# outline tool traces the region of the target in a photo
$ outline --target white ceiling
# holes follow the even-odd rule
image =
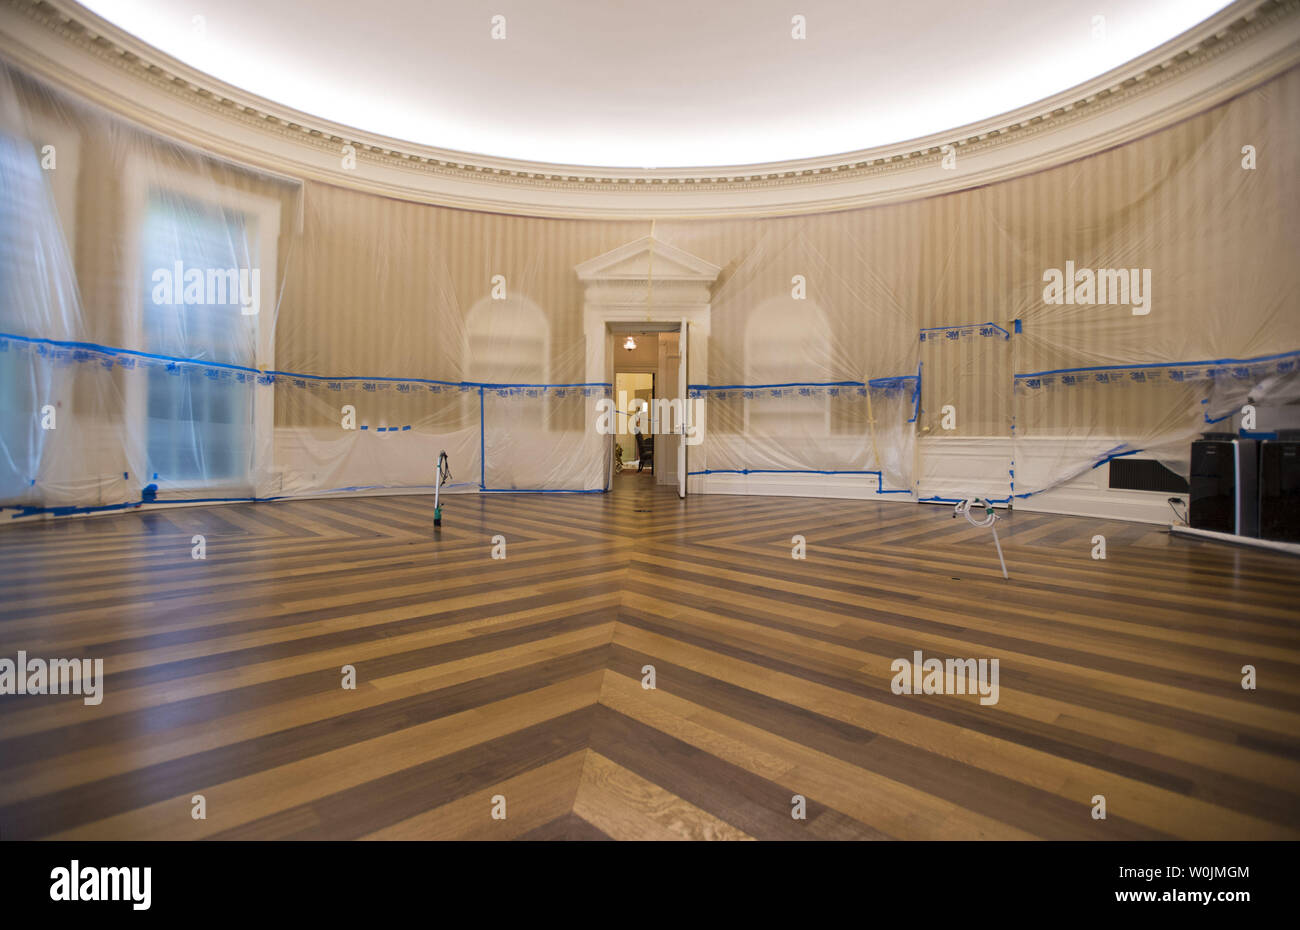
[[[1067,89],[1157,47],[1227,5],[1226,0],[560,0],[81,0],[99,15],[182,61],[237,87],[300,111],[362,130],[444,149],[551,163],[616,167],[723,166],[829,155],[920,137],[995,116]],[[807,39],[791,39],[793,15],[806,16]],[[506,40],[491,38],[492,16],[506,16]],[[1095,36],[1094,16],[1105,16],[1104,37]]]

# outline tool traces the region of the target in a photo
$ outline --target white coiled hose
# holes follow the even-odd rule
[[[979,498],[962,500],[954,506],[953,518],[962,514],[973,527],[989,527],[992,532],[1003,574],[1005,579],[1009,579],[995,525],[999,518],[994,509],[992,504]],[[980,521],[971,516],[972,505],[983,505],[985,509],[985,515]]]

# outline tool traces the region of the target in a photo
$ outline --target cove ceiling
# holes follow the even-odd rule
[[[836,154],[925,136],[1008,112],[1094,78],[1168,41],[1228,5],[1222,0],[998,0],[974,4],[957,0],[799,0],[749,0],[742,4],[702,4],[688,0],[573,2],[387,0],[362,5],[349,0],[236,0],[178,5],[170,0],[86,0],[85,7],[172,56],[236,87],[320,118],[405,141],[476,154],[561,164],[640,168],[739,165]],[[795,15],[806,18],[806,39],[791,38]],[[492,38],[493,16],[504,16],[505,39]]]

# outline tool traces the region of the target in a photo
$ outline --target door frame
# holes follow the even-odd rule
[[[637,239],[576,265],[574,270],[583,287],[584,332],[586,345],[586,383],[611,385],[614,369],[611,324],[633,324],[676,331],[686,324],[691,380],[700,385],[708,382],[708,348],[712,289],[721,270],[720,266],[650,236]],[[595,431],[599,420],[595,404],[589,408],[588,428]],[[697,468],[702,468],[706,457],[701,445],[691,455]],[[703,480],[702,476],[688,480],[691,492],[699,493]],[[606,490],[612,480],[612,443],[606,470]]]
[[[655,391],[664,389],[663,379],[659,377],[658,366],[625,366],[619,364],[617,355],[622,339],[631,332],[678,332],[682,321],[669,318],[646,319],[643,310],[639,318],[629,320],[617,319],[607,319],[603,321],[606,364],[603,374],[593,377],[589,366],[588,381],[602,381],[610,384],[612,398],[617,408],[617,397],[615,379],[617,373],[630,373],[641,371],[654,373]],[[606,490],[612,489],[614,470],[614,448],[617,438],[617,428],[610,433],[607,450],[609,464]],[[657,431],[654,435],[656,462],[656,484],[658,483],[660,446],[658,440],[660,435]],[[678,390],[675,384],[672,389]]]
[[[661,387],[657,366],[648,366],[642,365],[628,366],[615,363],[615,369],[610,379],[613,386],[613,392],[612,397],[615,404],[615,426],[611,434],[615,443],[620,433],[618,429],[619,420],[618,403],[618,391],[617,376],[621,374],[625,375],[634,374],[650,374],[652,384],[651,397],[657,396],[657,392]],[[652,433],[652,439],[656,442],[655,453],[655,466],[659,465],[658,454],[659,450],[657,445],[658,435]],[[661,473],[657,468],[653,473],[657,477]]]

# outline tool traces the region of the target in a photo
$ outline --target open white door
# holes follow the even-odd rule
[[[678,374],[678,396],[681,400],[681,434],[678,444],[678,465],[679,497],[685,499],[687,492],[687,429],[692,405],[689,403],[688,350],[689,337],[687,320],[683,318],[679,335],[679,350],[680,360]]]

